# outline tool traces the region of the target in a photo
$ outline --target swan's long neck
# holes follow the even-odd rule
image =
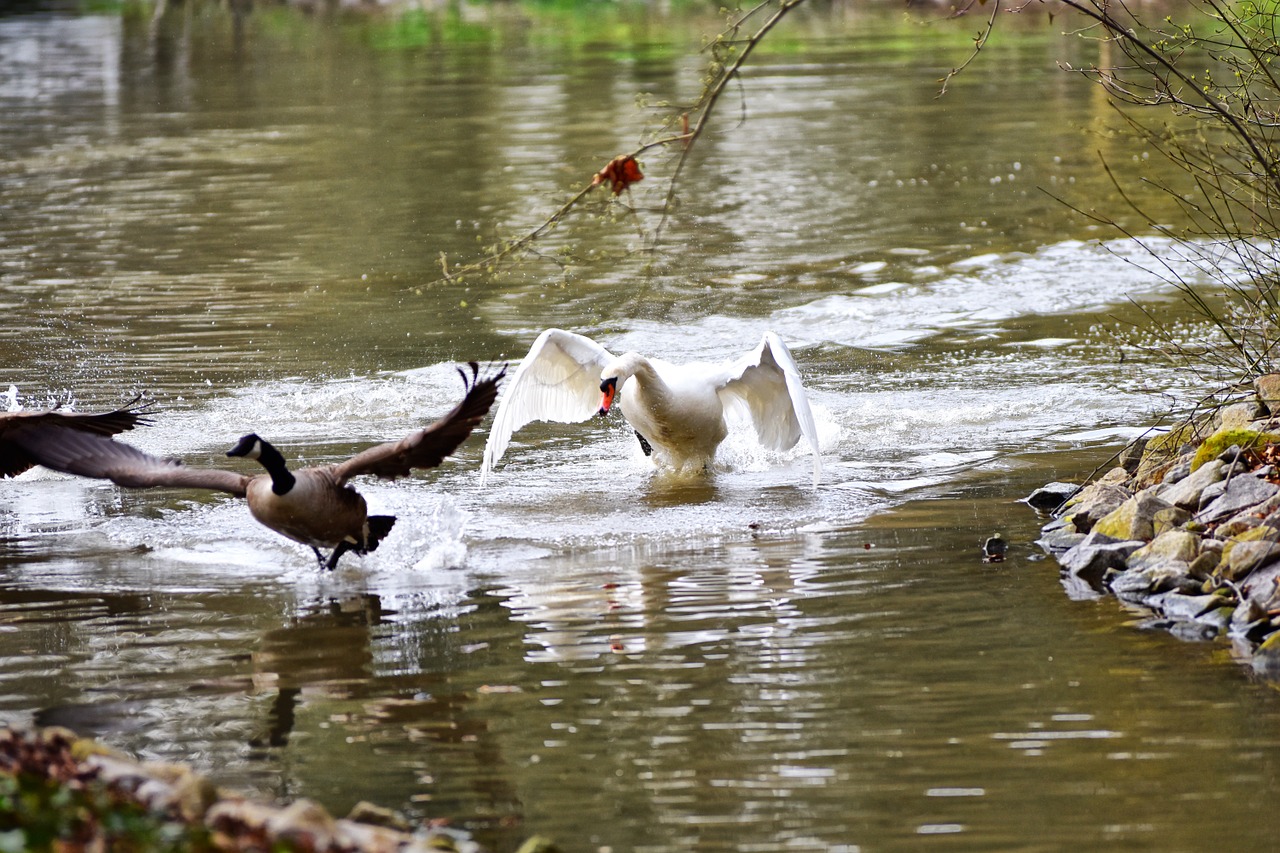
[[[619,359],[618,372],[619,389],[626,383],[627,379],[634,377],[636,381],[636,390],[650,407],[661,407],[670,396],[670,390],[647,359],[635,353],[627,353]]]
[[[256,460],[266,469],[272,480],[272,491],[278,495],[284,495],[290,492],[296,483],[296,478],[288,469],[285,458],[276,448],[266,441],[260,441]]]

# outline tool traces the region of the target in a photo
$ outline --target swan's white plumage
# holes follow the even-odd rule
[[[733,361],[719,364],[698,363],[679,365],[630,353],[617,357],[586,336],[551,328],[540,334],[503,392],[486,444],[481,475],[482,485],[506,449],[514,432],[531,421],[580,422],[588,419],[600,409],[602,379],[617,377],[618,405],[628,423],[650,443],[659,461],[677,468],[708,463],[726,434],[725,411],[735,411],[753,424],[761,445],[774,451],[788,450],[804,436],[814,457],[814,485],[819,481],[821,466],[816,426],[795,360],[782,340],[774,332],[766,332],[757,348]]]
[[[511,379],[496,411],[484,452],[481,479],[482,485],[493,466],[505,451],[514,432],[532,421],[543,420],[566,423],[585,421],[599,410],[600,372],[614,356],[590,338],[560,329],[549,329],[540,334]]]

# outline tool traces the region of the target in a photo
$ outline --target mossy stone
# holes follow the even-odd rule
[[[1136,471],[1133,476],[1137,485],[1142,486],[1158,481],[1176,461],[1185,447],[1193,446],[1210,431],[1200,423],[1193,421],[1183,423],[1175,427],[1168,432],[1151,436],[1145,446]]]
[[[1206,439],[1197,450],[1192,460],[1192,470],[1194,471],[1207,462],[1216,458],[1233,445],[1246,449],[1261,447],[1269,443],[1280,442],[1280,435],[1237,427],[1227,427],[1217,431]]]
[[[1148,541],[1155,537],[1153,518],[1157,511],[1170,507],[1148,490],[1127,500],[1114,510],[1096,522],[1091,532],[1117,540],[1141,540]]]
[[[1153,532],[1157,537],[1166,532],[1180,529],[1190,520],[1191,515],[1188,511],[1176,506],[1157,510],[1153,516]]]
[[[1235,545],[1246,542],[1260,541],[1269,535],[1276,535],[1276,529],[1264,525],[1260,525],[1243,532],[1225,541],[1222,550],[1215,573],[1219,576],[1223,576],[1228,570],[1230,555]]]

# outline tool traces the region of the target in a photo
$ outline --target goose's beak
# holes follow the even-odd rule
[[[617,377],[603,380],[600,386],[602,394],[602,403],[597,415],[602,417],[608,414],[617,393]]]

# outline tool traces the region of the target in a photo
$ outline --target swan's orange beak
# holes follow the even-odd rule
[[[602,417],[608,414],[617,393],[617,378],[613,377],[602,381],[600,387],[602,394],[602,403],[597,415]]]

